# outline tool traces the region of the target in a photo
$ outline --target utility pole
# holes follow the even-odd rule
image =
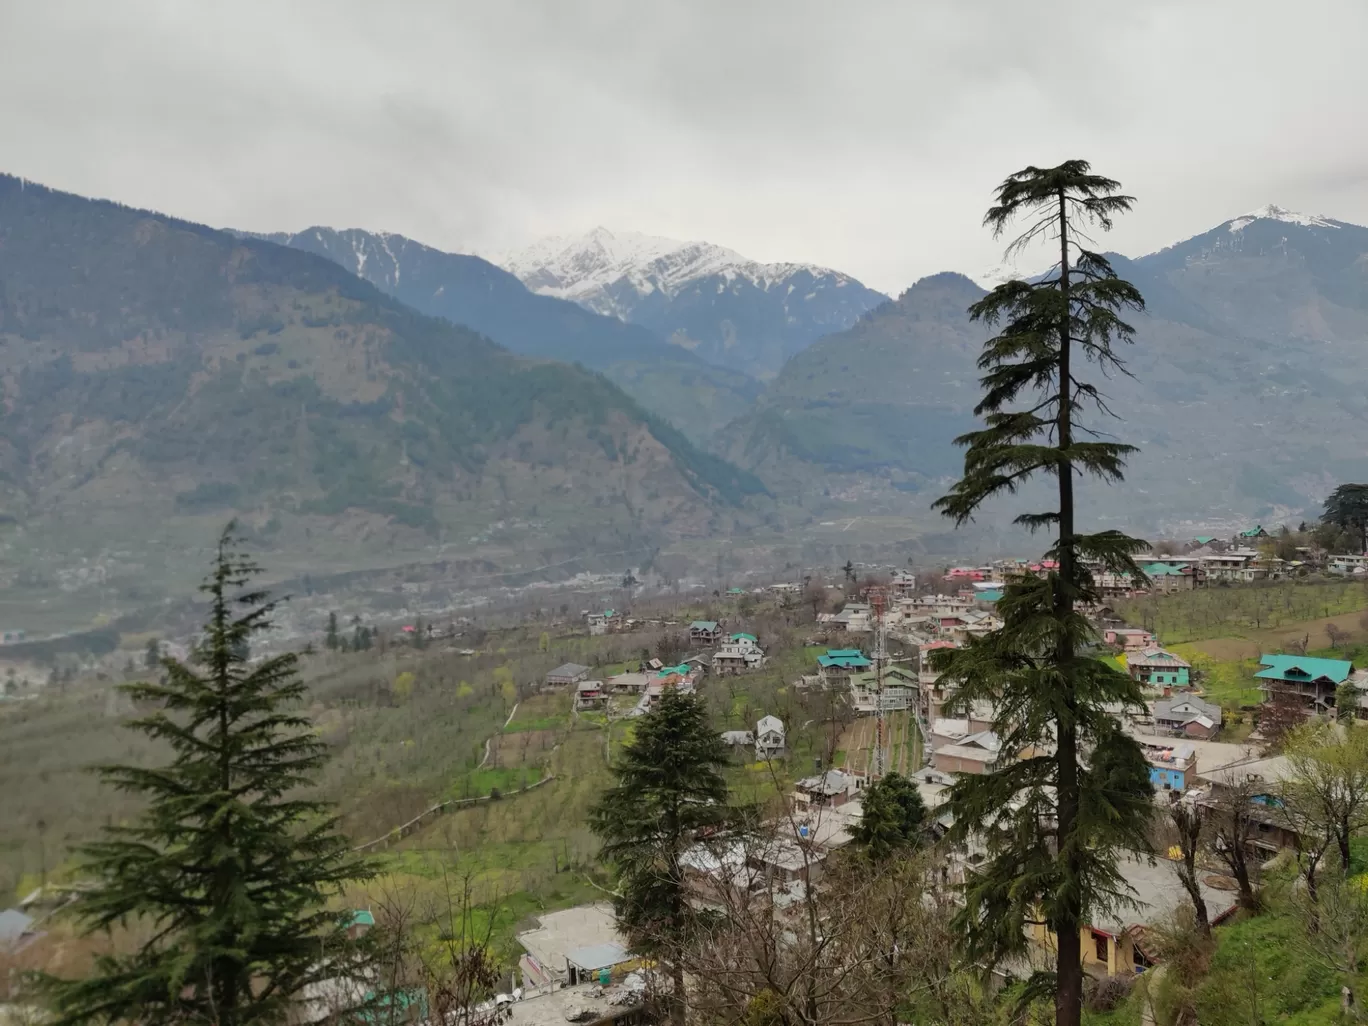
[[[886,770],[885,736],[885,714],[883,688],[883,677],[887,656],[885,645],[883,620],[887,596],[882,587],[870,587],[867,596],[874,618],[874,642],[872,656],[875,672],[875,746],[872,775],[876,779],[881,779]]]

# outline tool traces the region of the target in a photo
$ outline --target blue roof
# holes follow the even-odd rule
[[[1255,673],[1256,678],[1300,682],[1328,679],[1337,685],[1348,678],[1353,669],[1351,661],[1308,657],[1293,655],[1262,655],[1259,660],[1266,668]]]
[[[846,649],[844,650],[829,650],[824,654],[818,657],[819,664],[824,667],[863,668],[870,666],[870,660],[858,649]]]

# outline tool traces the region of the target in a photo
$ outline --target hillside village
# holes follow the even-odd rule
[[[521,770],[509,770],[508,806],[525,801],[519,790],[557,781],[532,755],[596,729],[619,743],[671,693],[700,695],[726,714],[717,735],[732,757],[736,778],[763,781],[765,821],[756,833],[700,840],[684,861],[692,900],[699,908],[756,915],[758,902],[782,923],[797,923],[812,904],[834,900],[830,872],[859,834],[869,787],[892,775],[910,780],[927,812],[928,840],[935,842],[940,885],[948,897],[976,871],[976,847],[938,842],[952,824],[945,797],[957,778],[985,773],[1031,754],[1006,747],[992,703],[956,706],[955,693],[933,666],[935,652],[958,649],[1003,626],[996,609],[1013,584],[1055,568],[1049,561],[1009,559],[937,570],[846,571],[843,578],[731,588],[682,606],[650,601],[584,614],[559,645],[591,644],[641,656],[606,662],[599,656],[561,661],[516,686],[519,698],[502,727],[532,741]],[[1180,603],[1183,594],[1244,595],[1305,580],[1312,591],[1363,576],[1368,557],[1305,550],[1288,559],[1274,555],[1261,528],[1224,542],[1206,538],[1139,557],[1145,580],[1097,576],[1104,599],[1087,611],[1098,637],[1092,656],[1120,667],[1144,689],[1144,707],[1114,710],[1118,724],[1139,742],[1149,768],[1158,818],[1173,804],[1200,807],[1211,817],[1235,815],[1242,850],[1253,866],[1303,845],[1305,839],[1264,801],[1269,791],[1294,772],[1273,734],[1300,720],[1342,718],[1344,701],[1353,701],[1353,718],[1368,721],[1368,665],[1347,650],[1337,659],[1308,648],[1264,651],[1238,684],[1258,701],[1231,700],[1228,681],[1214,691],[1210,668],[1183,645],[1167,646],[1164,634],[1126,618],[1152,600]],[[609,1020],[639,1006],[652,980],[648,960],[617,930],[609,903],[592,901],[542,914],[516,934],[505,996],[485,1007],[487,1021],[543,1023],[574,1017]],[[1120,866],[1136,904],[1126,915],[1089,922],[1083,940],[1087,971],[1095,977],[1133,977],[1164,961],[1147,933],[1172,918],[1188,898],[1169,864],[1135,857]],[[470,625],[418,624],[384,633],[391,652],[448,660],[479,658]],[[41,951],[52,896],[40,887],[0,916],[10,951]],[[1228,871],[1213,865],[1200,889],[1213,924],[1233,917],[1239,902]],[[1056,940],[1033,926],[1029,946],[1044,959]],[[430,821],[421,817],[395,834],[399,858],[410,829],[420,838]],[[997,968],[1006,983],[1031,971],[1026,963]],[[503,762],[503,741],[484,754]]]
[[[958,775],[984,773],[1026,753],[1007,751],[995,730],[996,710],[986,704],[950,711],[954,694],[931,665],[932,652],[962,645],[1002,625],[994,609],[1014,580],[1053,568],[1048,562],[1006,561],[983,567],[949,569],[935,587],[925,575],[897,571],[883,583],[866,584],[835,612],[817,614],[813,627],[827,639],[815,647],[814,668],[789,682],[795,691],[837,696],[854,718],[852,732],[899,715],[909,718],[917,737],[911,764],[901,764],[929,811],[932,834],[939,837],[950,823],[943,799]],[[1155,632],[1126,624],[1105,604],[1090,610],[1098,635],[1097,658],[1114,660],[1144,687],[1145,708],[1115,711],[1119,723],[1141,743],[1155,792],[1156,814],[1174,803],[1202,807],[1212,816],[1232,814],[1243,831],[1237,841],[1253,864],[1302,846],[1305,839],[1267,808],[1265,795],[1294,772],[1285,756],[1264,756],[1271,739],[1255,731],[1224,729],[1240,716],[1208,698],[1192,662],[1164,648]],[[685,860],[693,902],[731,915],[760,901],[784,922],[799,923],[804,904],[819,900],[826,863],[852,842],[861,820],[864,793],[889,763],[887,751],[858,760],[847,750],[840,763],[794,772],[781,810],[759,836],[700,842]],[[630,719],[650,711],[667,688],[688,692],[715,686],[714,679],[759,670],[765,662],[763,639],[717,620],[695,620],[686,624],[692,654],[674,666],[653,658],[630,670],[596,681],[589,666],[566,664],[548,674],[545,687],[574,689],[576,710],[605,710]],[[613,927],[609,908],[600,904],[544,918],[536,930],[520,935],[523,985],[547,996],[576,986],[606,1016],[623,993],[642,988],[642,959]],[[1087,923],[1084,940],[1085,966],[1093,977],[1132,977],[1159,964],[1161,957],[1149,936],[1189,900],[1172,869],[1139,856],[1122,862],[1121,872],[1136,901],[1128,913]],[[1331,717],[1348,694],[1355,702],[1353,717],[1368,720],[1368,669],[1346,660],[1266,653],[1249,683],[1264,697],[1259,713],[1290,706],[1298,717]],[[1222,588],[1313,571],[1313,559],[1270,561],[1264,552],[1232,545],[1218,552],[1202,539],[1183,556],[1153,553],[1141,560],[1147,581],[1113,581],[1106,586],[1116,599],[1183,589]],[[784,721],[766,712],[748,729],[722,731],[722,740],[746,761],[779,762],[790,756]],[[1219,873],[1200,885],[1209,921],[1218,925],[1237,913],[1239,896]],[[946,850],[942,882],[952,888],[974,872],[975,848]],[[588,630],[628,631],[632,620],[612,612],[587,618]],[[1319,561],[1330,573],[1352,573],[1361,562],[1353,555]],[[1043,958],[1056,942],[1046,929],[1032,926],[1029,940]],[[535,1021],[526,997],[513,1005],[514,1021]],[[782,596],[796,589],[778,584],[770,591]],[[565,928],[556,948],[548,939]],[[1241,537],[1253,542],[1262,530]]]

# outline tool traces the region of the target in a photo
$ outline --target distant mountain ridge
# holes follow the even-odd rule
[[[517,353],[583,365],[603,373],[648,408],[699,442],[748,409],[760,390],[757,382],[714,366],[689,351],[670,345],[649,329],[590,311],[567,300],[531,292],[517,277],[478,256],[444,252],[392,233],[316,226],[300,232],[264,234],[256,237],[324,256],[420,312],[472,328]]]
[[[1122,489],[1097,490],[1093,515],[1156,529],[1189,521],[1312,514],[1334,483],[1368,476],[1368,294],[1368,228],[1269,205],[1137,260],[1113,254],[1116,272],[1137,284],[1147,301],[1146,313],[1129,318],[1139,330],[1136,344],[1122,353],[1135,377],[1104,381],[1112,405],[1125,422],[1099,426],[1141,446]],[[887,512],[926,505],[957,475],[961,456],[950,440],[977,423],[971,411],[980,391],[974,361],[990,328],[969,322],[965,308],[985,291],[962,275],[942,273],[925,279],[848,330],[822,339],[792,358],[767,388],[754,412],[726,429],[723,452],[758,473],[781,495],[819,496],[821,508]]]
[[[278,572],[375,568],[430,558],[447,546],[496,566],[550,562],[553,557],[656,546],[669,539],[725,533],[746,520],[741,505],[764,489],[754,477],[701,450],[598,374],[563,364],[521,358],[466,327],[422,315],[336,264],[314,254],[0,176],[0,376],[6,391],[0,446],[0,476],[6,483],[0,529],[7,585],[25,573],[30,602],[98,585],[102,609],[144,601],[193,583],[202,562],[197,556],[230,516],[237,516],[258,551],[272,551]]]
[[[734,368],[763,379],[775,375],[785,360],[825,333],[842,330],[888,299],[850,276],[828,268],[802,263],[763,264],[709,242],[688,242],[629,232],[613,232],[601,227],[582,236],[546,238],[522,250],[493,258],[537,293],[575,301],[583,307],[645,327],[719,365]]]

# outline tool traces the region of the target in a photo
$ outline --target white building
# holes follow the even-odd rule
[[[782,757],[786,749],[786,735],[784,725],[780,719],[772,715],[766,715],[757,722],[755,733],[755,745],[756,759],[761,760]]]

